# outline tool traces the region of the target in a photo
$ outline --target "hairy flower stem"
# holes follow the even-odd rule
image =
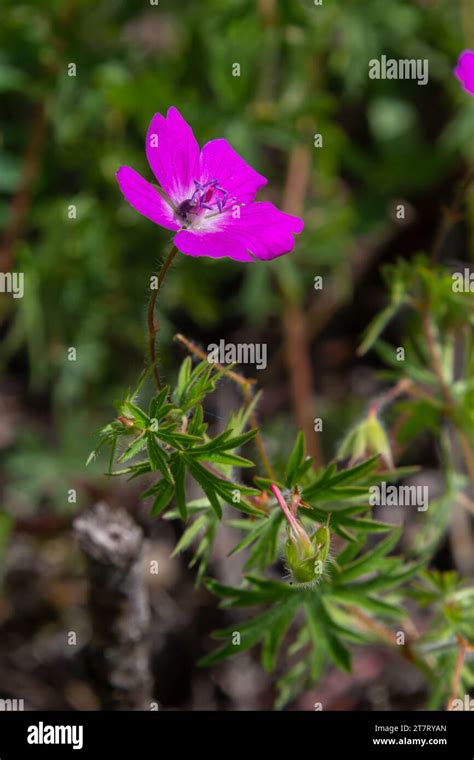
[[[159,292],[166,275],[177,253],[176,247],[172,246],[170,251],[166,258],[158,275],[157,286],[151,289],[147,315],[148,333],[148,343],[150,362],[155,386],[159,392],[162,387],[157,366],[156,347],[156,335],[159,330],[159,324],[155,319],[155,310],[157,298]]]

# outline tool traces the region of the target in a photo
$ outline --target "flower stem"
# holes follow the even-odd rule
[[[458,648],[451,686],[451,693],[446,708],[447,712],[453,710],[454,706],[454,701],[458,695],[461,682],[462,672],[466,653],[473,651],[473,647],[459,635],[457,636]]]
[[[176,247],[172,246],[170,251],[165,260],[158,275],[157,285],[156,288],[152,288],[148,306],[147,318],[148,330],[148,343],[150,360],[154,382],[158,392],[162,387],[157,366],[156,347],[156,335],[159,330],[159,324],[155,319],[155,310],[157,298],[159,292],[166,275],[177,253]]]
[[[368,415],[371,416],[375,415],[380,412],[381,408],[396,399],[400,395],[408,391],[412,384],[411,380],[403,377],[398,383],[386,392],[374,399],[370,405]]]
[[[296,538],[299,538],[306,547],[311,548],[311,541],[304,528],[298,521],[296,517],[286,503],[280,490],[275,484],[270,485],[270,489],[282,510]]]

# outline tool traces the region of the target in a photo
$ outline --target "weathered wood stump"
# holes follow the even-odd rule
[[[150,670],[150,613],[145,576],[144,555],[144,539],[142,530],[123,509],[114,509],[102,501],[74,520],[74,531],[87,560],[89,584],[89,596],[88,600],[92,629],[92,635],[87,654],[96,691],[104,710],[138,710],[149,709],[152,698],[152,680]]]

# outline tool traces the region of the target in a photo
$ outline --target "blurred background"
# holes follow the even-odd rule
[[[285,461],[299,426],[305,430],[310,451],[318,462],[330,460],[345,432],[384,386],[376,356],[356,357],[362,331],[388,300],[380,269],[400,257],[409,259],[431,245],[443,205],[449,204],[473,154],[474,100],[465,95],[451,73],[461,49],[474,46],[473,0],[340,0],[318,6],[311,0],[161,0],[156,4],[118,0],[5,0],[2,11],[0,57],[0,271],[25,273],[25,298],[0,294],[0,448],[1,452],[0,575],[0,698],[23,698],[30,709],[98,709],[98,704],[81,652],[89,637],[83,560],[70,532],[73,517],[99,499],[126,506],[140,521],[163,571],[151,581],[154,693],[161,709],[270,709],[275,687],[251,652],[210,672],[196,668],[195,661],[209,649],[209,633],[229,619],[203,587],[196,589],[185,556],[168,559],[182,529],[178,523],[152,522],[138,496],[144,485],[106,479],[104,458],[84,467],[100,427],[113,418],[113,405],[144,367],[146,303],[150,276],[158,269],[168,234],[124,204],[114,174],[125,163],[152,181],[143,147],[151,115],[174,104],[192,126],[199,143],[222,136],[269,181],[258,197],[305,218],[305,229],[290,255],[261,266],[179,255],[159,299],[161,371],[171,382],[185,353],[172,339],[178,331],[204,347],[218,341],[268,344],[268,369],[242,368],[243,373],[257,377],[264,392],[259,412],[269,451],[276,462]],[[289,706],[308,710],[324,694],[325,709],[419,708],[423,701],[423,685],[396,660],[374,646],[357,654],[353,677],[330,671],[319,685]],[[429,83],[368,79],[368,60],[381,57],[429,59]],[[471,201],[468,217],[451,234],[446,257],[466,263],[472,255],[474,206]],[[238,390],[224,380],[208,409],[208,421],[218,430],[239,402]],[[211,568],[225,582],[239,583],[239,562],[225,558],[233,540],[222,528]],[[429,440],[406,453],[408,463],[423,464],[437,480],[437,455]],[[395,320],[384,337],[396,345],[406,326]],[[437,563],[443,569],[453,566],[448,548],[441,547]],[[324,418],[324,435],[314,435],[313,418]],[[397,220],[393,209],[401,202],[407,208],[406,220]],[[78,631],[78,645],[69,647],[65,631]],[[70,346],[78,351],[75,363],[67,359]],[[323,276],[323,290],[313,288],[316,276]],[[75,504],[67,499],[70,488],[78,491]],[[241,76],[232,76],[238,62]]]

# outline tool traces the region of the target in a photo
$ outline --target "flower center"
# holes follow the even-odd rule
[[[217,179],[212,179],[203,184],[196,180],[194,180],[195,189],[191,197],[181,202],[177,209],[177,214],[183,222],[187,224],[192,223],[194,217],[207,217],[222,213],[226,205],[230,199],[227,191],[220,186]],[[212,213],[206,213],[208,211]]]

